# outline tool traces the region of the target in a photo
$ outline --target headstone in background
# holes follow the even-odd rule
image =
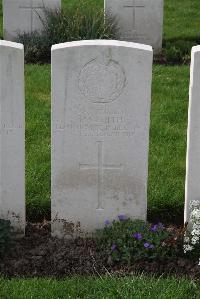
[[[61,7],[61,0],[3,0],[3,19],[4,35],[4,39],[9,40],[15,41],[18,33],[30,33],[34,31],[40,31],[43,27],[41,20],[41,18],[44,18],[44,12],[45,8],[48,9],[56,9]]]
[[[119,29],[120,39],[122,40],[135,42],[145,44],[151,45],[153,47],[154,53],[159,53],[162,49],[163,20],[163,0],[105,0],[105,13],[112,16],[116,19]]]
[[[52,199],[52,235],[59,237],[67,237],[90,233],[103,226],[106,219],[115,220],[119,214],[125,215],[134,219],[146,219],[147,207],[147,188],[149,133],[149,126],[151,95],[152,58],[152,48],[148,46],[118,41],[94,40],[96,41],[82,41],[61,44],[52,46]]]
[[[190,216],[191,212],[190,207],[191,203],[195,201],[196,205],[200,207],[200,46],[196,46],[192,48],[191,62],[190,75],[190,91],[188,121],[188,128],[187,151],[186,174],[186,180],[185,217],[185,221],[190,221]]]
[[[7,41],[0,41],[0,219],[10,220],[16,232],[23,234],[25,227],[25,132],[24,89],[24,54],[23,45]]]

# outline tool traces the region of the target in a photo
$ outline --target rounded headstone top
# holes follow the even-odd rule
[[[123,41],[113,40],[84,40],[80,41],[76,41],[63,43],[53,45],[51,49],[52,49],[52,51],[60,49],[73,47],[86,46],[109,46],[124,47],[136,49],[141,50],[150,51],[148,52],[153,52],[152,48],[151,46],[137,43]]]
[[[196,45],[198,46],[193,46],[192,49],[192,53],[200,52],[200,45]]]
[[[10,47],[14,48],[21,49],[23,50],[24,48],[23,44],[9,41],[5,40],[0,40],[0,46],[6,47]]]

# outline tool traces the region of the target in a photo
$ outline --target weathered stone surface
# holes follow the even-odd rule
[[[196,46],[192,48],[191,62],[190,75],[190,88],[188,120],[187,152],[186,171],[186,181],[185,204],[185,221],[189,221],[190,217],[190,206],[191,202],[195,201],[200,204],[200,46]]]
[[[106,14],[111,15],[115,17],[118,24],[119,29],[120,33],[120,39],[123,40],[141,43],[150,45],[154,48],[154,53],[159,53],[162,48],[162,42],[163,20],[163,0],[105,0],[105,10]]]
[[[34,31],[40,31],[43,27],[41,20],[44,16],[44,12],[45,8],[50,9],[55,9],[61,7],[61,0],[3,0],[3,15],[4,35],[4,39],[8,40],[15,41],[18,33],[30,33]]]
[[[25,131],[24,126],[25,122],[24,118],[24,54],[23,45],[6,41],[0,41],[0,219],[9,219],[16,231],[23,234],[25,226],[25,143]]]
[[[151,95],[152,58],[152,47],[127,42],[96,40],[75,42],[56,45],[52,46],[52,235],[60,237],[90,233],[103,226],[106,219],[116,219],[119,214],[125,215],[132,218],[146,219],[148,159],[149,133],[149,122]]]

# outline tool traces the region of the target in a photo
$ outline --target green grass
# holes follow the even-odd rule
[[[50,65],[45,65],[41,66],[35,65],[28,65],[25,70],[26,88],[26,188],[27,210],[27,214],[30,219],[42,219],[46,215],[50,216]]]
[[[153,70],[152,106],[151,119],[150,145],[148,203],[149,213],[150,219],[170,220],[176,219],[176,221],[182,219],[184,199],[185,161],[186,139],[187,112],[188,98],[189,72],[189,67],[185,66],[177,67],[155,66]],[[26,82],[26,176],[27,195],[26,193],[28,218],[32,220],[41,218],[45,215],[50,215],[50,65],[41,66],[37,65],[27,65],[25,74]]]
[[[157,216],[171,222],[174,218],[178,222],[183,217],[185,162],[187,110],[189,75],[189,70],[188,66],[176,67],[154,66],[153,80],[151,124],[150,145],[148,202],[149,218],[156,220]],[[26,70],[26,183],[27,216],[30,220],[41,219],[45,216],[49,218],[50,212],[50,66],[27,65]],[[198,25],[200,17],[200,0],[165,0],[164,36],[166,40],[170,41],[174,39],[191,39],[191,43],[200,36]],[[63,5],[66,9],[68,5],[72,5],[78,0],[63,0]],[[95,3],[101,7],[103,4],[103,0],[91,0],[91,3]],[[2,11],[0,5],[0,14],[2,20]]]
[[[167,66],[155,66],[153,72],[152,105],[151,118],[150,141],[149,170],[148,195],[148,200],[149,216],[150,220],[163,217],[167,221],[175,221],[180,222],[183,216],[184,194],[185,170],[186,148],[186,134],[187,120],[188,98],[189,76],[189,66],[175,66],[171,67]]]
[[[193,40],[200,39],[200,33],[199,29],[200,23],[200,0],[165,0],[164,21],[164,37],[166,40],[177,39]],[[81,0],[62,0],[62,7],[67,9],[68,5],[72,5],[76,2]],[[2,36],[2,4],[2,0],[0,0],[0,36]],[[94,4],[103,7],[103,0],[89,0]]]
[[[200,0],[165,0],[164,19],[163,45],[163,53],[167,62],[171,64],[180,63],[189,63],[190,59],[191,48],[196,45],[200,43],[200,34],[199,30],[200,20]]]
[[[104,0],[62,0],[62,7],[65,9],[67,9],[68,6],[73,6],[75,4],[81,2],[79,1],[84,1],[82,2],[87,1],[88,3],[88,1],[92,4],[90,5],[94,5],[98,7],[102,7],[103,9],[104,4]]]
[[[62,8],[67,9],[69,5],[70,6],[73,6],[74,4],[78,2],[78,4],[80,0],[62,0]],[[0,0],[0,36],[2,39],[3,35],[3,21],[2,4],[2,0]],[[94,5],[98,7],[102,7],[103,9],[103,1],[105,0],[89,0],[91,3],[91,5]]]
[[[164,13],[163,45],[163,59],[169,64],[180,64],[187,63],[190,59],[190,54],[192,46],[200,44],[199,22],[200,16],[200,0],[165,0]],[[62,0],[62,6],[65,10],[77,3],[80,5],[80,1],[87,1],[88,5],[92,5],[98,7],[103,7],[104,0]],[[0,0],[0,36],[4,35],[3,34],[2,21],[2,0]]]
[[[200,299],[200,283],[196,283],[185,279],[166,278],[168,279],[160,278],[159,279],[153,278],[148,278],[144,276],[140,276],[138,277],[114,278],[115,277],[101,278],[86,278],[76,277],[58,281],[59,280],[45,279],[14,279],[10,280],[0,279],[0,299],[25,299],[29,298],[40,299],[85,299],[83,298],[92,299],[165,299],[188,299],[186,298],[195,299],[193,298]]]
[[[200,33],[199,29],[200,23],[200,0],[165,0],[164,21],[164,38],[167,39],[184,39],[184,40],[200,38]]]
[[[159,216],[161,221],[167,220],[177,222],[182,219],[183,214],[184,196],[185,164],[186,138],[189,73],[189,66],[154,66],[153,73],[152,106],[151,117],[149,166],[148,201],[148,214],[150,219],[158,220]],[[200,285],[188,280],[171,278],[166,279],[162,278],[158,279],[149,277],[136,277],[114,278],[87,278],[75,277],[60,281],[48,279],[14,279],[10,280],[0,279],[0,298],[5,299],[31,298],[38,299],[84,298],[117,299],[148,298],[155,299],[167,298],[171,299],[200,298]],[[37,220],[50,216],[50,65],[27,65],[25,69],[26,89],[26,190],[27,212],[28,220]],[[200,40],[199,24],[200,16],[200,0],[165,0],[164,37],[165,43],[173,47],[176,42],[182,43],[182,47],[190,47]],[[67,9],[68,5],[73,5],[76,0],[63,0],[63,6]],[[2,8],[0,0],[0,36],[2,36]],[[96,5],[103,6],[103,0],[90,0]]]
[[[165,220],[180,220],[183,214],[184,192],[185,162],[187,110],[189,75],[189,69],[187,66],[183,67],[176,67],[154,66],[153,82],[150,145],[148,201],[149,216],[151,220],[161,215]],[[50,66],[27,65],[26,68],[26,154],[26,184],[27,214],[29,219],[41,219],[44,215],[49,216],[50,208]],[[200,10],[200,0],[165,0],[164,36],[166,41],[171,42],[184,39],[189,41],[192,45],[200,36],[199,30]],[[63,0],[62,4],[66,9],[68,5],[72,5],[78,0]],[[91,0],[92,3],[102,6],[104,0]],[[0,3],[0,25],[2,17],[1,2]],[[2,33],[2,24],[0,27]]]

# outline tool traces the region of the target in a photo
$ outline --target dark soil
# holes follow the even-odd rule
[[[50,232],[50,223],[48,222],[37,224],[28,224],[25,237],[17,241],[10,253],[0,261],[0,274],[9,277],[55,277],[60,278],[65,276],[78,275],[98,275],[110,273],[122,276],[142,272],[146,274],[163,275],[173,274],[179,276],[188,276],[194,279],[200,279],[200,266],[191,261],[184,259],[177,259],[172,262],[151,262],[142,261],[128,267],[117,265],[113,265],[109,258],[97,251],[95,240],[91,239],[61,240],[51,237]]]

